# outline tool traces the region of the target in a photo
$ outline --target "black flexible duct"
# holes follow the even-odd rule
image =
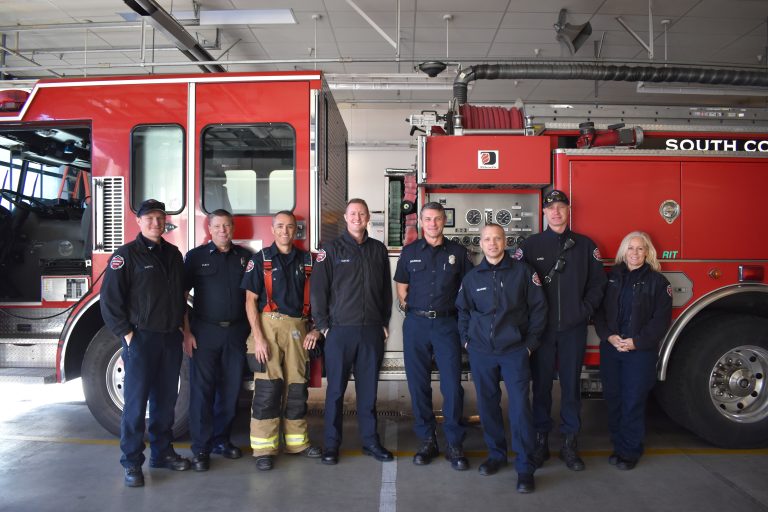
[[[521,62],[510,64],[480,64],[463,69],[455,79],[453,87],[454,96],[460,105],[467,102],[467,89],[470,82],[480,79],[552,79],[567,80],[571,79],[613,81],[677,82],[707,84],[723,84],[741,86],[768,86],[768,73],[761,71],[752,71],[733,69],[716,69],[685,67],[662,67],[572,63],[533,63]]]

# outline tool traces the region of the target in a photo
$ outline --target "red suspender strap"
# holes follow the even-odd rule
[[[310,277],[312,272],[313,266],[313,260],[311,252],[305,253],[304,270],[305,274],[304,293],[304,301],[302,313],[302,317],[309,318],[310,314]]]
[[[272,253],[268,249],[262,251],[264,261],[263,262],[264,284],[266,295],[266,303],[263,309],[263,312],[277,312],[278,308],[276,303],[273,301],[272,282]]]

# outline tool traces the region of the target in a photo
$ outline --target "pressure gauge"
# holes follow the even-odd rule
[[[496,222],[504,227],[510,223],[512,217],[510,211],[506,209],[502,209],[496,212]]]
[[[480,211],[476,209],[471,209],[467,211],[465,218],[467,223],[474,226],[480,224],[482,219],[482,215]]]

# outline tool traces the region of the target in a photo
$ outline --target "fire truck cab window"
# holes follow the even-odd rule
[[[294,207],[295,187],[295,132],[290,125],[282,123],[264,123],[249,125],[219,125],[206,128],[203,135],[203,208],[207,213],[223,207],[237,215],[268,215]]]
[[[4,127],[0,132],[0,302],[66,302],[78,299],[72,289],[86,289],[87,260],[91,257],[92,238],[90,234],[90,131],[86,126],[56,125],[45,125]]]
[[[168,213],[179,213],[184,207],[184,130],[178,125],[150,125],[137,127],[132,131],[131,158],[131,206],[135,212],[143,200],[153,198],[165,203]]]

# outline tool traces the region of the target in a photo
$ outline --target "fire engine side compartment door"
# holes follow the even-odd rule
[[[659,259],[679,259],[683,257],[681,243],[681,220],[686,214],[682,208],[679,217],[669,222],[659,213],[661,205],[670,200],[681,206],[680,181],[680,162],[662,160],[595,157],[575,157],[569,160],[568,174],[572,211],[571,224],[572,230],[585,234],[595,241],[604,259],[613,259],[623,237],[631,231],[640,230],[649,234],[658,252]]]
[[[234,213],[235,224],[234,241],[255,251],[272,244],[271,214],[281,210],[293,210],[300,224],[309,220],[309,129],[310,85],[308,81],[275,81],[196,84],[195,138],[199,147],[195,163],[196,175],[191,177],[195,185],[195,207],[194,246],[209,240],[205,214],[218,208],[226,208]]]
[[[737,159],[726,157],[708,161],[683,161],[682,166],[682,189],[685,200],[685,214],[682,226],[685,235],[683,249],[687,259],[743,260],[752,259],[765,259],[768,252],[768,242],[757,218],[762,210],[759,206],[763,191],[768,190],[768,159]]]

